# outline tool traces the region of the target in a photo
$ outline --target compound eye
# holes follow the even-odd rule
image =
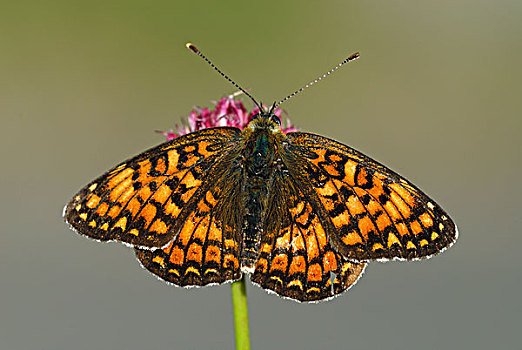
[[[256,113],[256,114],[252,116],[251,120],[254,120],[260,117],[260,113]]]
[[[271,114],[270,116],[270,120],[276,123],[280,126],[281,126],[281,119],[277,116],[275,114]]]

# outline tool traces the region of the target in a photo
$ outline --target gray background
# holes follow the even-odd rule
[[[235,90],[182,45],[192,40],[232,77],[267,104],[283,97],[357,50],[362,58],[284,105],[293,122],[302,129],[335,138],[383,162],[418,185],[442,205],[459,225],[461,238],[453,248],[428,262],[371,264],[356,287],[327,304],[305,305],[283,300],[248,284],[253,348],[344,349],[520,349],[521,284],[521,175],[522,1],[316,1],[215,2],[129,1],[3,1],[0,5],[0,148],[2,155],[0,217],[0,349],[229,349],[234,346],[229,285],[187,290],[165,285],[141,268],[130,249],[119,244],[101,244],[79,236],[68,229],[61,219],[62,207],[79,188],[121,160],[163,141],[153,130],[170,128],[196,105],[205,105]]]

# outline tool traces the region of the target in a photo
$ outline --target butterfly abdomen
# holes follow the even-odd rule
[[[258,257],[262,230],[262,219],[264,210],[266,206],[267,189],[264,187],[250,186],[247,184],[246,188],[249,192],[246,196],[245,215],[243,229],[243,234],[241,260],[242,267],[248,269],[253,268],[254,264]]]

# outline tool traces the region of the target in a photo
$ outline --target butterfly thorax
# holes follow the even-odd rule
[[[284,136],[277,122],[272,119],[274,115],[262,115],[252,121],[243,132],[244,140],[244,145],[242,157],[244,162],[245,188],[245,211],[242,237],[242,267],[247,270],[253,269],[255,261],[258,259],[261,238],[263,231],[263,226],[268,199],[268,192],[271,180],[278,163],[280,160],[277,148],[281,138]]]

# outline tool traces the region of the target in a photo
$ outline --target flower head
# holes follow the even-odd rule
[[[210,109],[206,107],[204,108],[195,107],[190,113],[187,118],[187,122],[181,125],[175,124],[175,128],[167,131],[158,131],[170,140],[176,137],[210,127],[229,126],[244,129],[251,120],[253,116],[259,112],[259,108],[255,108],[249,112],[246,108],[241,100],[236,99],[237,93],[223,98],[218,101],[213,101],[214,108]],[[298,130],[290,123],[290,121],[287,117],[281,128],[284,133]],[[276,108],[274,114],[281,118],[282,109]]]

